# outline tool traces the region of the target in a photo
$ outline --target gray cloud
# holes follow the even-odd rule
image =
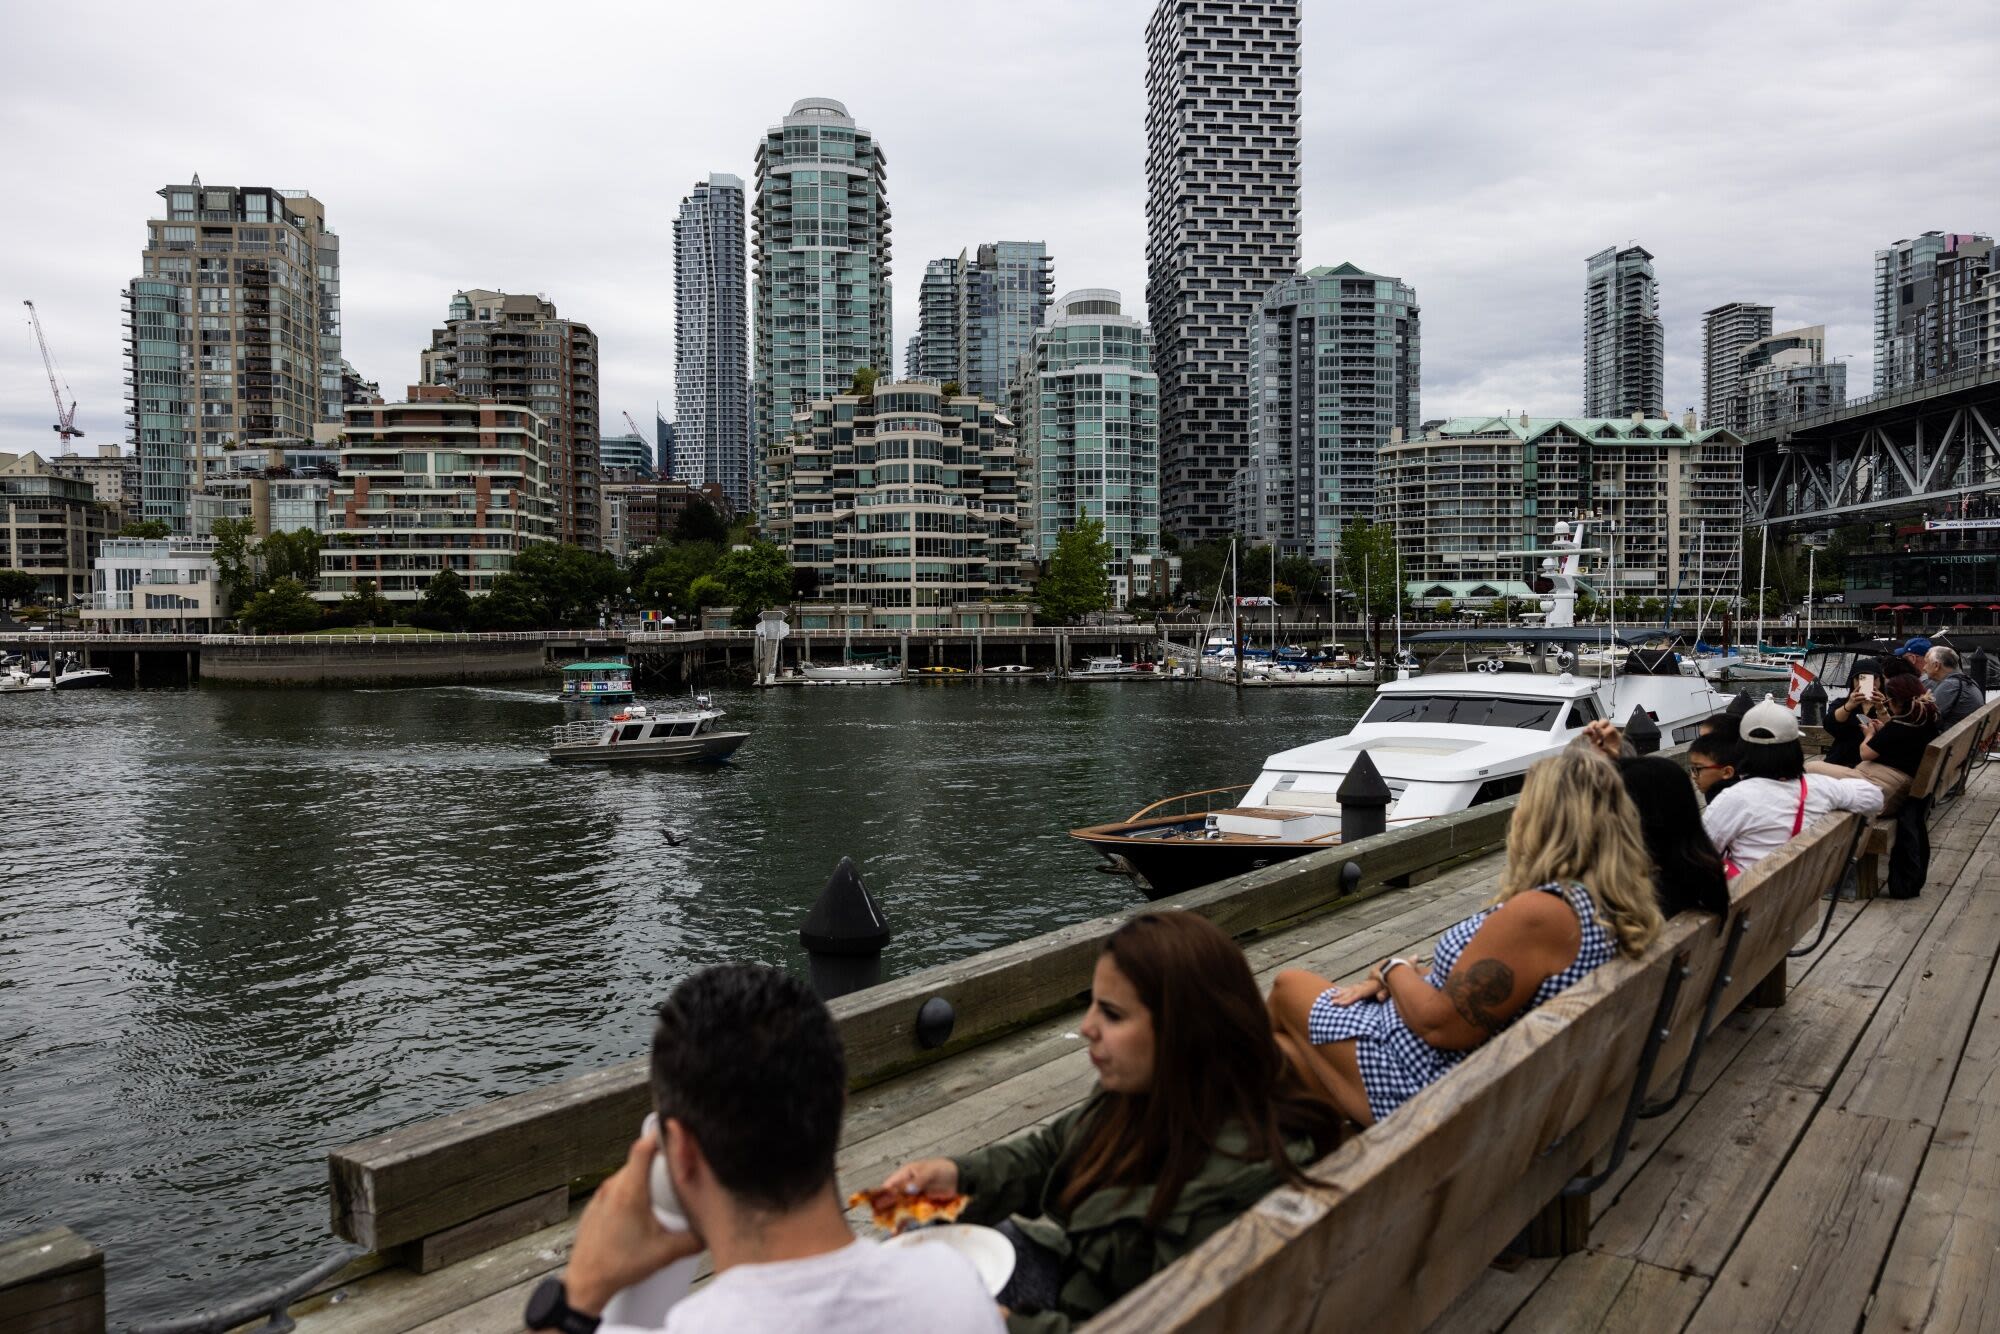
[[[1143,3],[869,3],[838,14],[801,2],[744,6],[353,3],[323,15],[236,4],[203,6],[173,41],[136,6],[7,2],[8,47],[0,56],[0,155],[15,186],[0,203],[0,294],[36,299],[95,442],[122,438],[118,290],[131,278],[158,187],[197,171],[212,182],[311,188],[342,236],[347,356],[393,395],[415,377],[418,351],[459,286],[539,291],[596,328],[603,343],[606,429],[671,401],[671,219],[688,185],[715,169],[749,177],[759,135],[800,95],[836,95],[886,146],[894,224],[897,351],[912,328],[924,260],[990,239],[1046,239],[1060,288],[1111,286],[1143,305]],[[1354,262],[1413,281],[1425,309],[1425,414],[1578,409],[1582,260],[1600,246],[1635,238],[1656,253],[1669,334],[1669,406],[1699,402],[1699,312],[1726,299],[1769,301],[1783,322],[1827,323],[1834,352],[1852,354],[1851,391],[1868,388],[1872,250],[1916,231],[2000,226],[1992,39],[1939,8],[1837,1],[1815,5],[1437,3],[1371,7],[1308,1],[1305,22],[1305,263]],[[0,342],[0,449],[50,446],[50,404],[25,321]]]

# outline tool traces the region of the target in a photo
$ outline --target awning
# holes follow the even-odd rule
[[[1924,611],[1934,611],[1938,609],[1936,604],[1923,604],[1917,609]]]
[[[1975,609],[1971,604],[1960,603],[1951,605],[1950,609],[1956,611],[1967,611]]]

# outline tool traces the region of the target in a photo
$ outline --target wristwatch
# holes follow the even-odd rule
[[[602,1317],[577,1311],[568,1304],[566,1290],[561,1278],[550,1277],[543,1280],[530,1295],[524,1313],[524,1323],[530,1330],[557,1330],[564,1334],[595,1334]]]

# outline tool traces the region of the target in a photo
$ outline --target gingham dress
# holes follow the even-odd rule
[[[1379,1121],[1465,1058],[1468,1052],[1440,1050],[1411,1032],[1392,1002],[1359,1002],[1345,1007],[1333,1004],[1331,988],[1316,999],[1309,1016],[1308,1035],[1314,1045],[1352,1039],[1371,1113]],[[1617,949],[1585,887],[1573,882],[1567,886],[1553,882],[1535,888],[1562,896],[1579,918],[1582,939],[1576,958],[1568,967],[1544,980],[1521,1013],[1540,1005],[1612,958]],[[1426,982],[1440,990],[1464,949],[1494,908],[1487,908],[1449,928],[1439,941]]]

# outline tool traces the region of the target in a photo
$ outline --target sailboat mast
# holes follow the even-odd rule
[[[1767,525],[1760,530],[1760,567],[1759,590],[1758,648],[1761,653],[1765,640],[1766,569],[1767,571],[1769,529]]]

